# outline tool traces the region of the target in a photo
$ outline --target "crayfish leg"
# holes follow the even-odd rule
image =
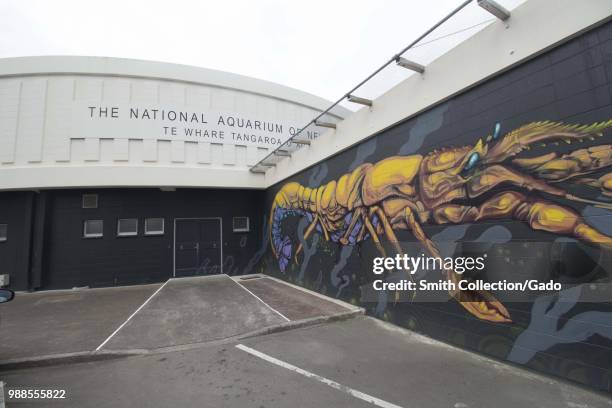
[[[398,254],[403,255],[403,250],[400,245],[397,237],[394,232],[392,227],[387,218],[385,213],[381,208],[377,206],[373,206],[370,210],[370,215],[376,214],[378,217],[385,233],[388,239],[391,243]]]
[[[495,322],[502,322],[507,323],[512,321],[509,313],[505,306],[491,294],[485,291],[462,291],[457,289],[449,291],[449,294],[465,309],[470,313],[480,319]],[[416,219],[414,212],[410,207],[405,207],[403,215],[405,224],[412,232],[415,237],[426,249],[431,257],[441,258],[441,254],[435,244],[427,237],[420,224]],[[459,275],[452,270],[444,270],[444,272],[448,280],[457,284],[459,280]]]
[[[533,229],[542,230],[561,235],[566,235],[571,236],[579,240],[608,250],[612,250],[612,238],[600,232],[586,223],[584,219],[573,210],[562,206],[545,201],[536,201],[521,204],[516,210],[515,217],[528,222]]]
[[[316,227],[317,224],[319,220],[318,221],[318,216],[315,216],[312,221],[307,228],[304,234],[304,242],[308,239]],[[298,261],[298,257],[299,253],[303,250],[303,246],[302,242],[300,242],[297,248],[294,256],[294,260],[297,265]]]
[[[598,179],[603,194],[607,196],[612,197],[612,173],[607,173]]]
[[[360,207],[355,210],[350,223],[343,236],[339,241],[342,245],[347,245],[349,242],[349,238],[351,235],[359,219],[359,218],[363,217],[363,209],[364,208]]]
[[[511,217],[517,220],[527,222],[532,229],[573,237],[587,243],[612,250],[612,238],[600,232],[586,223],[584,219],[572,209],[541,199],[528,199],[525,195],[518,192],[510,191],[497,194],[478,207],[469,206],[449,205],[438,208],[433,214],[436,222],[440,224],[451,223],[455,224]]]
[[[383,257],[386,257],[386,252],[380,241],[380,239],[377,233],[368,216],[364,216],[364,222],[365,226],[369,233],[376,247]]]

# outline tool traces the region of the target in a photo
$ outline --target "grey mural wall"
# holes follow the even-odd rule
[[[612,273],[612,23],[605,24],[358,145],[269,189],[266,194],[266,252],[261,252],[255,271],[267,273],[367,308],[369,314],[479,352],[612,392],[612,292],[609,288]],[[461,291],[430,299],[421,294],[373,291],[373,258],[396,253],[440,257],[488,254],[485,269],[466,277],[475,280],[518,282],[531,279],[561,283],[563,290],[515,294],[483,290]],[[438,271],[417,272],[413,279],[456,279],[456,272],[445,267]],[[387,273],[382,278],[391,282],[405,277],[399,273]]]

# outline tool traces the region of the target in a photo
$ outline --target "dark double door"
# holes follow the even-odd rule
[[[222,257],[221,228],[221,220],[217,218],[205,218],[201,219],[176,219],[175,242],[175,276],[179,277],[184,276],[190,276],[214,274],[222,273],[221,267]]]

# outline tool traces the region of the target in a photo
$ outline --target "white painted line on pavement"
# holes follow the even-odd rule
[[[270,275],[260,274],[261,278],[268,279],[272,280],[295,289],[324,300],[328,302],[331,302],[348,309],[349,310],[358,310],[363,308],[352,304],[330,296],[325,295],[320,293],[306,288],[272,276]]]
[[[250,354],[276,365],[289,370],[300,374],[308,378],[312,378],[333,388],[346,393],[354,397],[383,408],[402,408],[402,407],[361,392],[348,387],[326,378],[302,369],[246,346],[242,344],[237,344],[235,347]]]
[[[291,320],[285,316],[280,312],[272,307],[251,291],[240,283],[230,278],[233,281],[239,286],[248,292],[262,303],[267,307],[276,313],[281,317],[287,321]]]
[[[104,345],[132,319],[150,300],[168,283],[170,279],[169,279],[156,290],[150,297],[146,299],[144,303],[133,312],[110,336],[95,349],[95,351],[99,351]]]

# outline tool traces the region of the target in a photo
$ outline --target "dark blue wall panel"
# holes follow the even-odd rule
[[[375,277],[372,272],[372,258],[380,255],[369,234],[355,245],[338,243],[331,232],[347,230],[349,217],[331,227],[330,239],[326,240],[320,222],[308,240],[303,235],[317,215],[328,221],[337,220],[334,214],[321,210],[292,211],[289,204],[273,218],[272,241],[285,256],[275,256],[270,249],[271,242],[265,242],[268,252],[259,265],[259,271],[272,274],[326,294],[365,306],[370,314],[462,347],[608,391],[612,390],[612,294],[609,288],[612,276],[612,208],[610,192],[596,185],[598,179],[611,171],[612,122],[600,128],[601,137],[569,145],[559,138],[544,146],[534,145],[525,158],[555,152],[560,155],[593,146],[602,146],[606,153],[594,170],[559,185],[577,196],[606,203],[599,207],[516,186],[502,185],[493,189],[491,193],[509,191],[525,194],[525,205],[546,201],[575,212],[604,237],[600,243],[590,243],[572,234],[546,232],[512,216],[440,225],[430,218],[422,222],[425,234],[451,255],[490,253],[485,273],[471,277],[475,279],[522,281],[526,279],[551,280],[565,284],[561,293],[534,293],[517,300],[506,293],[495,293],[510,313],[512,322],[492,322],[468,312],[449,296],[436,302],[428,302],[418,295],[397,302],[391,293],[373,296],[367,291]],[[266,207],[268,217],[275,199],[291,189],[289,183],[296,182],[306,188],[318,189],[365,163],[374,164],[391,156],[426,155],[435,150],[474,145],[492,133],[497,122],[502,126],[502,136],[531,122],[548,121],[581,124],[612,121],[612,24],[607,23],[486,82],[290,178],[267,190]],[[417,255],[425,250],[415,242],[414,235],[398,228],[395,232],[406,254]],[[395,254],[386,233],[379,231],[388,254]],[[544,181],[547,175],[522,168],[524,172]],[[465,199],[461,204],[479,206],[483,199]],[[369,210],[372,206],[357,203],[355,209],[344,209],[352,217],[359,206]],[[362,198],[365,187],[357,181],[356,198]],[[410,186],[421,192],[423,188],[417,177]],[[301,241],[305,250],[296,258],[295,253]],[[298,197],[293,204],[304,204],[306,198]],[[516,163],[506,163],[509,167],[516,168]],[[373,223],[382,222],[373,215]]]

